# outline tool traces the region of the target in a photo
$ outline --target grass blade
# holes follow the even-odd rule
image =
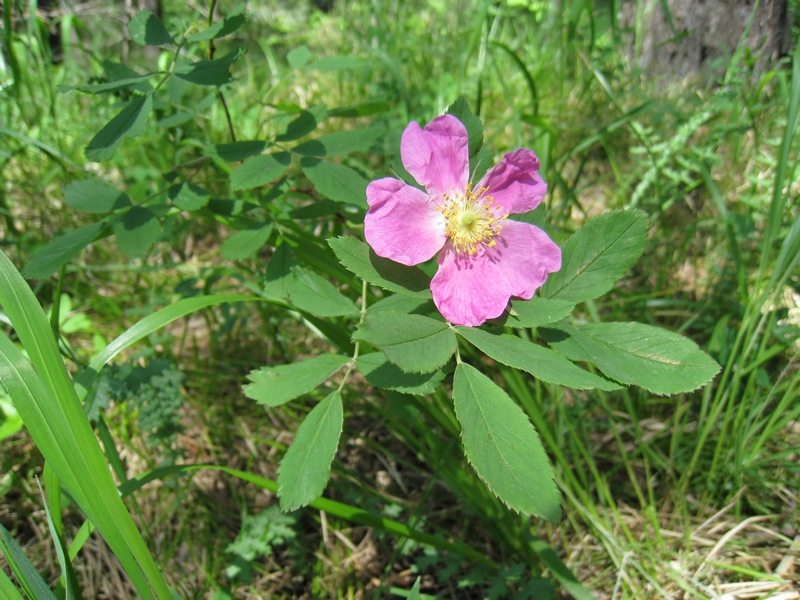
[[[5,556],[9,565],[26,593],[31,600],[57,600],[55,596],[42,577],[4,526],[0,523],[0,548]]]
[[[46,316],[28,285],[5,254],[0,251],[0,302],[30,358],[26,359],[7,337],[0,335],[0,377],[35,443],[73,498],[104,537],[143,598],[171,599],[167,584],[118,494],[105,459],[67,373]]]

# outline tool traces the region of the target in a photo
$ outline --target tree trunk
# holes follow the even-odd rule
[[[682,77],[705,70],[722,71],[741,42],[748,47],[759,70],[788,52],[790,37],[790,24],[787,13],[788,0],[665,0],[669,10],[669,19],[663,8],[664,0],[640,0],[638,15],[635,2],[623,2],[621,23],[635,32],[634,53],[641,67],[650,74]],[[748,34],[744,35],[749,23]]]

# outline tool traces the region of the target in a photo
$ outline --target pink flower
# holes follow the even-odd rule
[[[512,296],[529,300],[549,275],[561,268],[561,250],[541,229],[529,224],[508,219],[508,214],[529,212],[541,203],[547,187],[538,175],[539,161],[532,150],[520,149],[509,153],[474,186],[469,183],[468,134],[463,124],[453,115],[435,117],[423,130],[415,121],[408,124],[401,141],[401,157],[406,170],[425,188],[424,192],[395,178],[384,178],[371,182],[367,188],[368,211],[365,220],[365,238],[378,255],[409,266],[425,262],[441,251],[437,259],[439,267],[431,282],[433,300],[441,314],[452,324],[475,326],[502,315]]]

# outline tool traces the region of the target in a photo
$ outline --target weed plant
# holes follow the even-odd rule
[[[165,4],[161,22],[137,15],[128,31],[110,5],[45,21],[31,3],[5,2],[0,70],[0,247],[34,287],[29,299],[4,265],[1,352],[13,360],[27,386],[0,394],[0,595],[36,597],[134,598],[146,591],[158,598],[426,597],[489,598],[706,598],[793,591],[798,544],[798,359],[800,284],[796,125],[800,108],[800,65],[786,57],[761,73],[739,48],[722,72],[671,83],[637,71],[631,36],[617,21],[618,2],[339,0],[327,14],[309,4],[275,1],[246,7]],[[363,233],[364,200],[344,193],[390,173],[404,173],[398,143],[409,120],[427,123],[461,96],[483,122],[484,146],[497,154],[522,146],[536,150],[549,191],[539,223],[561,247],[597,215],[616,209],[643,210],[649,224],[641,258],[607,294],[581,301],[566,322],[569,328],[633,321],[676,331],[696,342],[722,367],[719,375],[698,391],[669,393],[638,386],[612,390],[567,388],[508,366],[462,339],[458,359],[477,367],[530,418],[552,463],[564,513],[553,523],[512,510],[477,476],[462,453],[462,430],[446,367],[440,384],[417,395],[383,390],[361,372],[342,372],[290,404],[255,403],[244,385],[257,370],[355,351],[352,314],[376,305],[423,315],[425,309],[363,282],[341,265],[326,240]],[[343,429],[326,490],[282,513],[277,507],[278,466],[316,406],[328,402],[347,381]],[[333,158],[299,152],[283,163],[289,146],[340,132],[364,136]],[[51,459],[66,451],[57,433],[73,428],[102,446],[73,454],[88,471]],[[310,276],[328,299],[322,316],[279,286]],[[148,97],[149,119],[115,137],[104,129],[114,116]],[[20,393],[57,398],[36,423],[19,420]],[[109,466],[115,475],[104,495],[87,497],[83,482]],[[546,328],[517,330],[525,342],[554,343]],[[198,72],[197,62],[228,57],[226,69]],[[197,36],[192,43],[158,39],[171,31]],[[50,423],[51,448],[30,435]],[[320,164],[342,180],[332,187],[319,172]],[[58,233],[85,232],[53,249]],[[84,401],[83,411],[70,411],[70,393]],[[271,156],[257,173],[244,165]],[[60,32],[60,46],[49,45],[52,30]],[[588,375],[605,373],[589,359]],[[218,24],[224,36],[203,35]]]

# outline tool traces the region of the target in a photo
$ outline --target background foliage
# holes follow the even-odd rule
[[[6,394],[0,394],[1,591],[15,599],[15,581],[27,581],[35,597],[129,597],[175,593],[183,597],[377,597],[415,592],[462,597],[692,597],[790,590],[798,547],[797,364],[800,235],[796,173],[800,67],[786,57],[760,72],[744,51],[731,53],[727,64],[678,82],[638,71],[631,32],[620,24],[615,2],[339,2],[325,13],[310,3],[274,2],[194,8],[166,2],[160,19],[138,12],[126,24],[114,4],[74,13],[37,13],[35,3],[4,3],[0,99],[0,208],[3,218],[2,348]],[[530,216],[575,258],[575,266],[550,279],[535,310],[516,303],[503,337],[472,329],[441,332],[448,342],[433,371],[420,373],[412,352],[393,353],[379,334],[400,313],[416,325],[432,320],[423,275],[365,261],[360,238],[367,180],[403,171],[398,140],[409,119],[426,123],[463,95],[483,123],[483,149],[494,160],[520,145],[537,151],[549,189],[545,210]],[[460,423],[483,388],[522,411],[536,428],[564,503],[553,524],[518,515],[492,494],[462,456]],[[711,385],[690,393],[712,375],[692,344],[685,347],[691,368],[678,377],[614,362],[609,344],[636,357],[642,350],[630,342],[660,330],[666,344],[676,332],[691,339],[723,367]],[[598,236],[615,228],[637,233],[612,249],[615,260],[571,285],[566,275],[591,260]],[[289,451],[303,435],[325,447],[313,455],[332,479],[297,484],[314,462]],[[559,353],[519,365],[519,341],[551,344]],[[41,416],[23,414],[23,395],[53,399]],[[314,421],[317,407],[345,423],[341,437]],[[87,472],[108,494],[80,497]],[[53,430],[51,444],[33,443],[27,429]],[[59,445],[61,423],[80,433],[68,448]],[[276,510],[279,485],[298,492],[280,495],[281,508],[312,507],[288,514]],[[564,356],[590,366],[578,381]],[[465,363],[448,366],[454,343]],[[365,346],[351,372],[354,341]],[[6,365],[34,365],[13,377]],[[600,376],[642,386],[622,389]],[[23,292],[15,265],[34,289]],[[372,311],[351,336],[367,305]]]

